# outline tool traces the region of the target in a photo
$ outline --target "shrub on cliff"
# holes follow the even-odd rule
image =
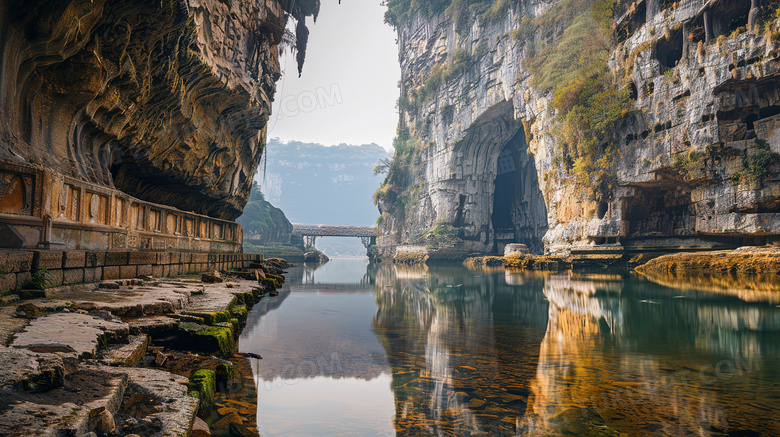
[[[538,34],[529,50],[530,55],[525,62],[525,66],[532,74],[532,85],[543,90],[553,92],[552,108],[557,111],[558,126],[556,130],[559,143],[565,156],[560,162],[572,163],[566,168],[574,174],[581,185],[603,192],[610,191],[614,177],[611,167],[612,161],[619,151],[608,139],[610,127],[624,116],[631,108],[629,88],[617,81],[607,66],[607,60],[612,49],[610,39],[613,10],[609,0],[565,0],[535,19],[523,22],[514,35],[519,39]],[[558,37],[555,29],[564,29]]]
[[[385,22],[395,27],[409,23],[416,14],[424,18],[430,18],[434,15],[444,13],[453,20],[459,30],[464,28],[471,19],[478,17],[483,21],[494,21],[501,18],[514,0],[388,0],[384,2],[388,9],[385,14]]]

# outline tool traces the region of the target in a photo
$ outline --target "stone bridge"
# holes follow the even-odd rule
[[[293,224],[293,232],[301,234],[304,239],[304,243],[306,247],[314,247],[315,243],[316,237],[356,237],[360,238],[363,244],[367,249],[371,246],[376,244],[376,227],[360,226],[341,226],[319,225]]]

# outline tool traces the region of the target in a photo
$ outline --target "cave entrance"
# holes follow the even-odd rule
[[[751,7],[751,2],[744,0],[728,0],[720,3],[712,12],[712,22],[713,36],[716,40],[720,36],[727,36],[741,27],[746,27],[748,23],[748,19]]]
[[[679,190],[671,183],[654,186],[637,187],[634,196],[628,197],[623,207],[625,218],[629,224],[629,238],[636,238],[684,236],[693,233],[695,222],[689,190]]]
[[[528,154],[524,131],[520,129],[518,133],[503,147],[497,157],[492,212],[492,223],[494,238],[494,250],[502,254],[506,245],[512,243],[526,244],[532,252],[539,253],[543,251],[542,237],[547,229],[547,217],[546,206],[539,186],[535,163],[532,156]]]
[[[684,45],[683,33],[679,30],[671,34],[669,38],[664,38],[659,40],[656,45],[656,50],[657,58],[662,67],[662,72],[677,66],[683,55]]]

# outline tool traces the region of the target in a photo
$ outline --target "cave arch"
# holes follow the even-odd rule
[[[655,52],[662,67],[662,72],[675,67],[683,59],[684,43],[683,33],[678,30],[671,33],[670,37],[660,39],[656,44]]]
[[[507,244],[517,243],[526,244],[533,253],[542,253],[544,248],[541,240],[547,229],[547,215],[546,206],[539,185],[535,162],[532,155],[528,153],[524,130],[521,126],[512,139],[503,146],[494,161],[495,169],[495,177],[493,181],[493,193],[491,213],[491,220],[493,240],[493,250],[501,254]]]
[[[542,238],[547,230],[547,208],[540,189],[534,156],[528,152],[528,146],[522,120],[516,118],[513,100],[504,100],[495,104],[481,114],[447,155],[450,159],[447,171],[430,174],[429,190],[437,194],[431,197],[431,205],[437,217],[444,218],[459,228],[459,236],[471,252],[502,252],[506,243],[525,243],[534,253],[542,253],[544,248]],[[512,177],[498,178],[498,201],[496,195],[500,156],[514,163],[515,170]],[[494,222],[494,211],[500,228],[508,231],[504,238],[496,232],[497,227]]]

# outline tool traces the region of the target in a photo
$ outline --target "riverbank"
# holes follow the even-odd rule
[[[725,274],[775,274],[780,273],[780,247],[772,246],[754,247],[750,246],[731,250],[669,254],[655,258],[640,266],[636,267],[636,271],[648,275],[666,275],[687,272]]]
[[[150,276],[36,290],[23,290],[2,297],[0,309],[0,391],[4,392],[0,406],[0,434],[12,436],[51,435],[160,436],[203,435],[202,430],[214,435],[258,435],[251,405],[231,409],[225,404],[239,391],[250,399],[254,389],[249,360],[259,359],[235,353],[236,341],[246,322],[248,310],[261,299],[274,295],[284,281],[283,272],[290,265],[282,260],[255,261],[246,269],[234,269],[194,276],[159,278]]]
[[[517,269],[547,271],[557,271],[563,268],[568,264],[562,258],[524,254],[514,254],[501,257],[497,256],[492,256],[472,257],[465,260],[463,264],[468,268],[475,269],[485,267],[503,267],[509,269]]]

